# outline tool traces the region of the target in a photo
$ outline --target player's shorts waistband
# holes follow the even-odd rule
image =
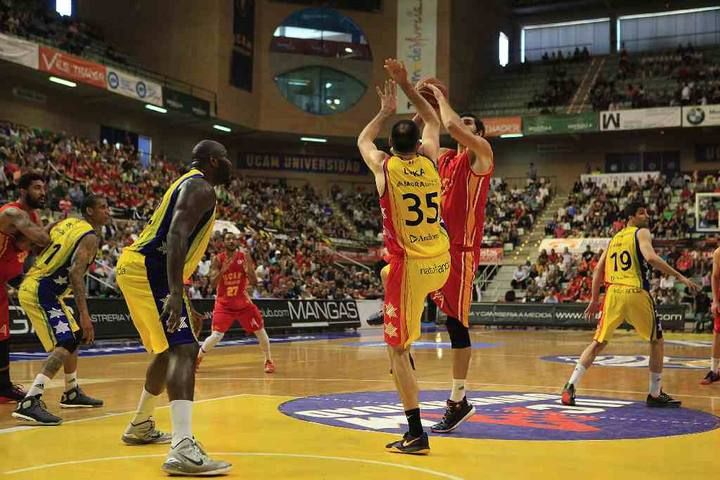
[[[434,260],[438,260],[447,258],[449,252],[444,252],[440,254],[432,257],[416,257],[404,255],[393,255],[389,254],[384,256],[384,260],[388,263],[404,261],[412,260],[413,261],[426,261],[430,262]]]
[[[610,284],[606,284],[606,288],[608,291],[611,287],[614,292],[621,293],[635,293],[644,292],[649,293],[647,290],[641,287],[627,285],[621,284]]]

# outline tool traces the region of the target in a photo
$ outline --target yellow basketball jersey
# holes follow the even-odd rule
[[[139,237],[128,249],[142,254],[147,257],[153,257],[161,261],[167,258],[167,237],[176,203],[179,196],[179,191],[184,182],[192,178],[203,178],[204,174],[196,169],[192,169],[176,180],[165,193],[160,204]],[[185,260],[183,275],[186,281],[191,276],[204,254],[212,234],[215,220],[215,207],[206,213],[188,239],[189,245]]]
[[[51,244],[43,250],[35,260],[32,267],[26,276],[26,280],[31,279],[39,282],[39,292],[53,294],[59,297],[63,297],[69,293],[70,289],[69,275],[68,271],[72,264],[74,254],[81,240],[88,235],[96,235],[92,226],[85,220],[81,218],[68,218],[58,223],[50,232]]]
[[[638,227],[626,227],[615,235],[611,240],[607,251],[605,263],[605,282],[609,284],[640,288],[650,291],[649,286],[651,270],[649,265],[641,253],[637,237]]]
[[[440,210],[440,197],[441,181],[435,165],[426,157],[419,155],[409,160],[393,156],[386,159],[384,167],[386,183],[385,192],[380,202],[383,219],[385,245],[391,255],[402,255],[412,258],[432,258],[446,253],[449,249],[449,242],[447,234],[441,223]]]

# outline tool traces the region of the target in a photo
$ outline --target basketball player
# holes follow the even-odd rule
[[[418,385],[410,363],[409,348],[421,335],[421,319],[427,295],[443,286],[448,276],[450,266],[448,237],[440,222],[440,179],[436,167],[439,144],[440,123],[431,106],[410,84],[404,64],[389,58],[384,65],[392,80],[385,83],[384,89],[377,88],[381,103],[380,111],[361,133],[358,139],[358,146],[364,160],[373,173],[380,198],[384,240],[388,253],[388,264],[381,273],[385,289],[384,310],[384,337],[388,347],[392,374],[403,405],[410,429],[402,439],[387,445],[388,451],[411,454],[427,454],[429,450],[428,435],[423,431],[418,400]],[[384,122],[394,114],[397,102],[395,81],[401,87],[424,121],[426,126],[422,135],[423,154],[418,153],[421,137],[418,126],[410,120],[402,120],[393,125],[390,138],[391,156],[381,151],[373,144]]]
[[[238,249],[236,236],[232,233],[226,233],[223,238],[225,250],[213,258],[210,270],[210,281],[213,287],[217,289],[212,325],[212,333],[204,342],[200,348],[197,362],[198,366],[206,354],[220,342],[233,323],[237,321],[248,334],[252,333],[257,337],[261,349],[265,357],[264,369],[265,373],[274,373],[275,367],[270,354],[270,345],[269,338],[265,330],[261,312],[252,302],[247,292],[248,284],[257,285],[257,280],[254,263],[248,252]]]
[[[480,249],[483,237],[485,208],[494,166],[493,150],[484,137],[485,131],[483,123],[472,114],[458,115],[452,108],[442,91],[430,82],[425,86],[431,89],[438,103],[441,121],[457,144],[457,150],[441,149],[438,164],[438,169],[442,182],[441,208],[443,221],[449,233],[451,263],[450,276],[443,288],[433,294],[432,298],[441,310],[447,315],[446,326],[450,338],[453,355],[453,375],[452,388],[443,419],[431,428],[437,433],[448,433],[455,429],[475,413],[474,406],[467,402],[465,385],[471,358],[471,344],[469,332],[469,317],[473,283],[480,259]]]
[[[215,217],[216,197],[214,186],[226,184],[230,181],[231,164],[224,146],[215,141],[203,140],[193,148],[191,169],[179,178],[169,187],[152,217],[138,239],[121,253],[116,270],[117,282],[127,304],[134,324],[146,349],[154,355],[146,374],[146,380],[137,412],[121,438],[127,444],[171,443],[171,449],[162,468],[166,473],[181,475],[210,475],[227,473],[232,466],[228,463],[210,459],[193,437],[191,425],[195,378],[194,364],[198,353],[198,344],[193,327],[191,308],[183,287],[184,280],[189,278],[203,256],[213,232]],[[156,430],[152,416],[157,399],[167,385],[173,431],[171,437]]]
[[[50,238],[46,230],[42,228],[36,209],[43,208],[45,204],[45,182],[43,177],[36,173],[26,173],[20,177],[18,184],[20,193],[18,201],[7,204],[0,208],[0,403],[16,402],[23,399],[26,393],[20,386],[12,383],[10,377],[9,340],[10,336],[9,303],[7,288],[8,282],[22,275],[24,264],[28,254],[27,250],[33,246],[44,247],[50,243]]]
[[[713,266],[711,279],[712,295],[712,305],[711,310],[714,319],[713,338],[711,357],[711,369],[700,383],[703,385],[708,385],[720,380],[720,247],[713,252]]]
[[[61,408],[85,408],[102,407],[103,401],[86,396],[79,386],[77,378],[78,348],[81,342],[88,344],[94,341],[94,329],[87,304],[84,277],[89,267],[95,260],[102,228],[109,220],[109,209],[105,199],[88,194],[81,207],[83,218],[68,218],[57,223],[50,232],[51,243],[37,258],[20,286],[19,300],[45,350],[50,354],[23,400],[19,401],[12,417],[42,425],[59,425],[63,420],[48,411],[41,399],[45,388],[61,367],[65,368],[65,390],[60,402]],[[71,309],[62,300],[72,291],[80,317],[78,326]]]
[[[675,277],[692,292],[698,291],[701,287],[674,269],[658,256],[652,246],[652,237],[648,228],[649,220],[645,204],[632,200],[623,211],[627,222],[626,227],[613,236],[607,249],[602,255],[593,276],[591,301],[585,312],[586,319],[594,319],[601,309],[602,314],[592,343],[584,351],[562,393],[562,404],[575,405],[576,385],[601,351],[605,348],[615,329],[625,321],[633,325],[639,335],[650,342],[649,391],[646,401],[648,407],[666,408],[679,407],[682,403],[663,392],[661,378],[664,354],[664,343],[660,321],[656,316],[654,303],[649,293],[650,285],[651,266],[667,275]],[[607,289],[603,305],[598,300],[603,280]]]

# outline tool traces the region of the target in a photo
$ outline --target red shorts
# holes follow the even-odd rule
[[[714,328],[713,332],[717,334],[720,334],[720,317],[714,317]]]
[[[458,319],[464,326],[469,327],[469,317],[473,284],[478,265],[478,259],[473,251],[465,251],[451,247],[451,266],[448,280],[441,289],[432,293],[431,298],[444,313],[450,317]]]
[[[228,331],[236,320],[248,334],[260,330],[264,328],[264,324],[261,312],[254,304],[250,303],[242,309],[234,310],[217,309],[213,311],[212,330],[224,333]]]
[[[7,290],[7,285],[4,284],[0,284],[0,341],[7,340],[10,336],[9,304],[9,300]]]

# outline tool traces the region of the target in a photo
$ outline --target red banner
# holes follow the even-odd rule
[[[80,58],[49,47],[40,46],[39,53],[39,70],[51,73],[67,79],[76,81],[105,89],[106,87],[106,66]]]
[[[479,263],[482,265],[490,265],[499,263],[503,257],[503,248],[480,248],[480,259]]]

